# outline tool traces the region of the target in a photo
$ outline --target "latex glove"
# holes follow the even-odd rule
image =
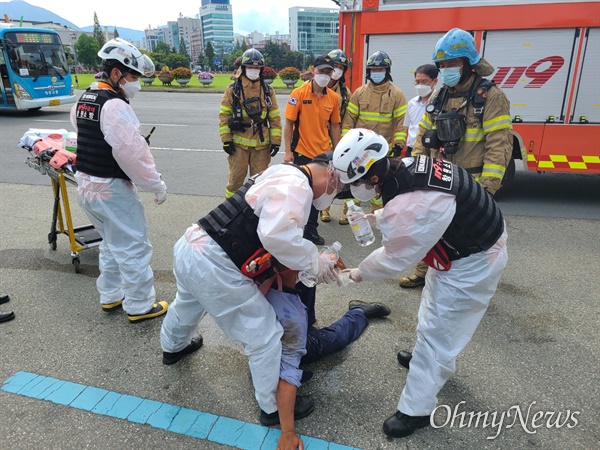
[[[228,155],[232,155],[234,154],[236,149],[235,148],[234,143],[231,141],[227,142],[226,141],[223,145],[223,149]]]
[[[335,261],[330,258],[330,255],[319,255],[318,260],[318,270],[317,279],[319,284],[325,283],[336,282],[337,280],[337,274],[335,270]]]
[[[356,268],[351,268],[353,269],[347,269],[342,271],[342,273],[348,273],[350,278],[353,282],[358,283],[362,281],[363,279],[361,275],[360,274],[360,269]]]
[[[167,197],[167,193],[166,188],[165,190],[154,194],[155,196],[154,202],[158,205],[160,205],[166,201]]]
[[[377,219],[375,214],[373,213],[369,213],[364,216],[368,221],[372,228],[378,228],[377,223]]]
[[[270,156],[273,157],[278,153],[280,146],[278,145],[272,144],[270,148]]]

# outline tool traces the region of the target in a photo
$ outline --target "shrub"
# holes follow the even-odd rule
[[[177,67],[170,72],[174,79],[190,79],[193,75],[190,69],[183,67]]]
[[[297,81],[300,77],[301,72],[296,68],[294,67],[286,67],[279,71],[278,76],[283,80],[293,80]]]
[[[272,67],[268,66],[264,66],[263,71],[263,77],[267,79],[273,79],[277,77],[277,72]]]

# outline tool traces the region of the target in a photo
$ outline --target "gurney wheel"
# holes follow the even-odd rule
[[[80,273],[80,261],[78,257],[74,257],[73,259],[72,257],[72,263],[74,266],[75,271],[76,273]]]

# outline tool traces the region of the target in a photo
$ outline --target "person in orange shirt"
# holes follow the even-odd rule
[[[316,56],[313,66],[313,80],[293,90],[289,97],[285,112],[284,141],[284,162],[292,162],[299,165],[305,165],[318,155],[331,150],[336,146],[340,139],[340,124],[341,120],[339,104],[339,97],[337,93],[327,87],[334,69],[333,60],[327,55]],[[304,238],[309,240],[316,245],[323,245],[326,241],[317,233],[319,209],[313,206],[307,223],[304,229]],[[331,204],[329,200],[323,209]]]

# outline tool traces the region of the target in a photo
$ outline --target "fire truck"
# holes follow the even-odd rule
[[[515,175],[515,160],[521,160],[524,170],[541,172],[600,173],[600,5],[597,0],[465,0],[461,1],[433,0],[344,0],[337,2],[340,6],[339,33],[340,48],[348,55],[350,66],[346,79],[352,91],[365,82],[365,67],[368,56],[378,50],[385,51],[392,60],[391,72],[394,82],[410,99],[413,95],[414,70],[422,64],[431,63],[434,45],[449,30],[456,27],[472,32],[480,53],[496,70],[490,77],[507,95],[511,105],[514,140],[512,159],[506,173],[506,182]]]

